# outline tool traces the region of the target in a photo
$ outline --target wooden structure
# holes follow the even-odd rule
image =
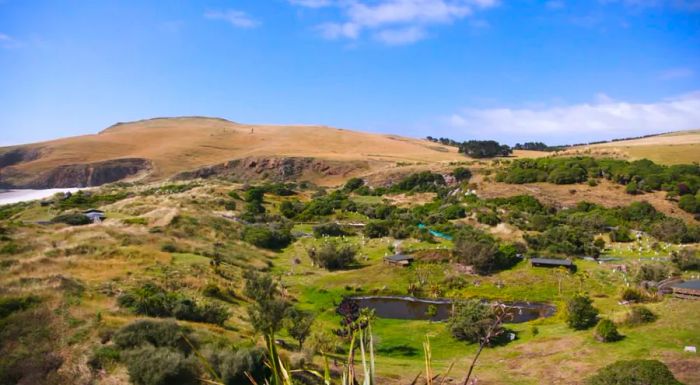
[[[692,280],[674,284],[671,286],[673,293],[674,297],[688,299],[700,300],[700,280]]]
[[[534,267],[549,267],[553,268],[560,267],[564,267],[568,269],[575,269],[575,266],[573,262],[569,260],[560,259],[542,258],[531,258],[531,265]]]
[[[409,265],[413,262],[414,258],[414,257],[409,255],[403,254],[394,254],[396,255],[389,256],[384,258],[384,261],[389,264],[394,265],[400,266],[404,267]]]
[[[106,217],[104,212],[100,210],[92,208],[87,210],[83,211],[83,215],[84,215],[90,219],[93,223],[98,223],[102,222],[105,218]]]

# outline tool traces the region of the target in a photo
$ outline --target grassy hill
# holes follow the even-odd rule
[[[627,140],[577,147],[564,152],[574,154],[583,154],[588,153],[592,154],[617,156],[633,160],[642,159],[646,158],[658,163],[665,164],[682,164],[687,163],[700,162],[700,130],[690,130],[669,133],[645,138]]]
[[[87,135],[0,149],[1,180],[16,185],[27,184],[45,174],[46,185],[59,177],[50,178],[46,176],[60,167],[87,165],[93,168],[84,172],[86,181],[107,162],[118,162],[125,159],[143,160],[140,166],[124,175],[113,175],[116,180],[125,177],[159,180],[169,178],[179,173],[238,159],[311,158],[329,162],[330,169],[342,163],[351,163],[356,166],[341,171],[345,175],[357,169],[375,170],[397,162],[437,162],[463,160],[455,148],[420,140],[391,135],[384,135],[345,130],[322,126],[285,126],[240,124],[221,119],[197,117],[161,118],[116,124],[94,135]],[[61,174],[66,182],[76,179],[74,169]],[[332,179],[335,173],[331,170],[319,176]]]

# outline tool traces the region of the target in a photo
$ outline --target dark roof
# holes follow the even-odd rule
[[[409,255],[403,254],[396,254],[391,256],[385,257],[386,260],[389,260],[397,262],[402,261],[409,261],[414,259],[414,257]]]
[[[104,214],[104,211],[92,208],[83,211],[84,214],[93,213],[99,213]]]
[[[558,259],[544,258],[532,258],[531,261],[532,264],[552,265],[555,266],[573,266],[573,262],[569,260]]]
[[[689,289],[700,290],[700,280],[690,280],[692,281],[687,281],[680,283],[675,284],[670,287],[676,288]]]

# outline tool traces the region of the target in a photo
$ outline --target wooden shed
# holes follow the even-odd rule
[[[691,299],[700,300],[700,280],[692,280],[690,281],[686,281],[681,283],[677,283],[671,286],[673,291],[673,295],[678,298]]]
[[[414,258],[414,257],[409,255],[403,254],[394,254],[396,255],[389,256],[384,258],[384,261],[389,264],[400,266],[404,267],[409,265],[413,262]]]

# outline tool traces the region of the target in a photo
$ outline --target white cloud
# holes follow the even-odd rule
[[[700,128],[700,91],[685,95],[652,103],[633,103],[614,100],[604,94],[596,95],[596,102],[558,106],[549,106],[538,108],[510,108],[464,109],[444,119],[448,126],[452,128],[452,135],[460,137],[497,138],[508,143],[526,140],[540,140],[550,143],[568,143],[607,138],[615,138],[670,131]]]
[[[5,48],[16,48],[20,46],[21,45],[19,41],[18,41],[12,37],[6,34],[0,33],[0,47]]]
[[[499,4],[499,0],[344,0],[340,1],[322,0],[289,0],[292,4],[315,8],[332,5],[339,8],[342,20],[324,23],[317,27],[323,37],[330,39],[346,38],[351,39],[356,39],[360,37],[363,31],[368,31],[374,38],[387,44],[408,44],[427,37],[426,28],[431,25],[448,24],[472,15],[478,10],[494,7]]]
[[[420,40],[425,37],[425,32],[422,28],[415,26],[396,29],[388,29],[379,31],[374,35],[376,39],[390,45],[398,45],[409,44]]]
[[[689,78],[694,76],[694,72],[693,69],[680,67],[681,68],[672,68],[662,71],[659,75],[660,78],[664,80],[669,80],[682,79]]]
[[[332,5],[332,2],[329,0],[288,0],[291,4],[309,8],[319,8],[326,7]]]
[[[242,11],[230,9],[229,10],[217,11],[209,11],[205,12],[204,17],[215,20],[221,20],[225,21],[238,28],[252,28],[257,27],[260,23],[252,18],[246,13]]]

